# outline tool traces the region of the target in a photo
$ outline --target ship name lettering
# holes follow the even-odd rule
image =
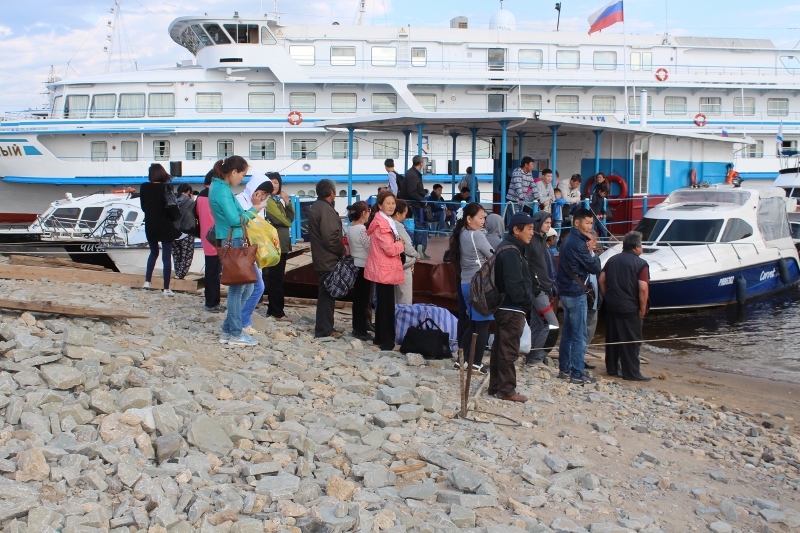
[[[15,144],[13,145],[4,147],[0,147],[0,154],[5,157],[13,156],[17,155],[22,156],[23,154],[19,146]]]
[[[718,285],[720,287],[729,285],[733,285],[734,281],[734,276],[730,276],[722,278],[721,278]]]
[[[769,271],[763,271],[760,276],[760,281],[762,281],[776,277],[776,269],[773,269]]]

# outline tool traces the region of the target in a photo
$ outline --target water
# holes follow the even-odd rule
[[[643,356],[670,362],[693,364],[698,364],[707,369],[800,384],[800,288],[795,288],[770,297],[752,299],[743,306],[734,305],[679,312],[650,314],[644,321],[644,339],[659,339],[708,335],[715,335],[714,338],[644,344],[641,352]],[[594,342],[602,342],[603,334],[599,330]]]

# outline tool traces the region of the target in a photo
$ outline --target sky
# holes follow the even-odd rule
[[[202,14],[232,16],[235,9],[244,17],[273,12],[274,0],[120,0],[121,22],[117,24],[112,58],[102,49],[108,45],[109,21],[114,21],[114,0],[28,0],[5,3],[0,21],[0,113],[14,112],[42,106],[46,100],[41,94],[52,64],[58,77],[67,79],[137,68],[141,70],[173,65],[182,59],[191,59],[191,54],[173,42],[166,31],[176,17]],[[800,47],[800,4],[791,0],[625,0],[625,28],[628,33],[682,35],[771,39],[780,48],[794,49]],[[487,27],[489,19],[499,7],[499,0],[367,0],[363,24],[447,27],[454,16],[468,16],[470,27]],[[352,24],[357,16],[359,0],[277,0],[281,23]],[[503,6],[516,16],[518,29],[556,30],[555,0],[505,0]],[[589,25],[586,19],[609,0],[561,0],[561,31],[587,32]],[[622,33],[622,24],[603,31]]]

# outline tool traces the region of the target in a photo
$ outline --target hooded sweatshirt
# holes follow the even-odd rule
[[[552,292],[553,281],[550,277],[548,269],[548,260],[547,256],[548,252],[546,241],[546,235],[542,233],[542,225],[551,217],[550,213],[543,211],[539,211],[533,215],[534,221],[534,234],[530,243],[526,245],[526,253],[532,284],[532,289],[535,296],[540,292],[544,292],[549,296]]]
[[[253,207],[252,200],[252,196],[260,185],[270,179],[265,176],[260,176],[258,177],[254,176],[248,182],[244,190],[235,196],[242,207],[246,210]],[[258,213],[263,216],[263,212]]]
[[[493,213],[488,215],[485,221],[486,239],[494,250],[497,250],[501,242],[505,236],[505,230],[502,216]]]

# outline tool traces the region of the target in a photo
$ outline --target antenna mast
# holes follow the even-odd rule
[[[365,0],[359,0],[359,11],[357,21],[356,20],[356,25],[362,25],[364,15],[366,10],[365,5]]]

